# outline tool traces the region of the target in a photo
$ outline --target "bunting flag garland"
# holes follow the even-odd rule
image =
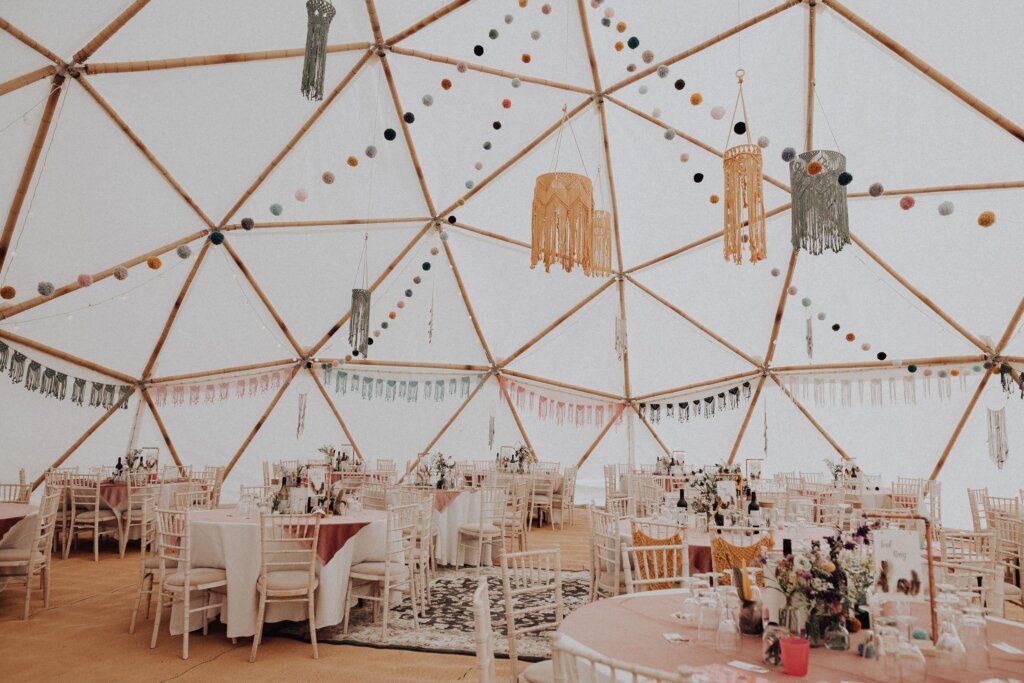
[[[0,373],[6,372],[12,384],[22,384],[28,391],[61,401],[66,399],[69,375],[49,367],[0,341]],[[107,384],[100,382],[91,382],[90,407],[113,408],[116,399],[122,409],[127,409],[127,400],[134,391],[134,386]],[[87,379],[71,377],[73,381],[71,401],[76,406],[84,406]]]
[[[719,391],[707,396],[699,397],[680,402],[679,401],[660,403],[638,403],[638,409],[641,417],[653,423],[659,423],[663,415],[667,418],[675,417],[679,422],[688,421],[692,418],[701,417],[708,419],[714,417],[718,413],[736,409],[751,398],[751,385],[749,381],[745,381],[740,384],[729,387],[724,387]]]
[[[989,456],[1001,471],[1008,457],[1008,445],[1007,441],[1005,407],[995,410],[987,409],[988,423],[988,438]]]
[[[382,399],[387,402],[404,401],[410,403],[418,403],[422,392],[422,397],[436,403],[444,402],[447,398],[467,398],[470,394],[473,380],[482,381],[486,376],[481,373],[465,374],[440,378],[435,375],[414,375],[417,379],[412,379],[410,375],[403,376],[371,370],[367,372],[335,368],[329,363],[323,363],[321,367],[324,387],[340,395],[354,395],[363,400]]]
[[[928,369],[924,372],[908,374],[903,370],[857,374],[856,378],[846,379],[816,375],[781,375],[779,379],[786,390],[799,400],[804,401],[811,400],[817,407],[851,407],[855,405],[868,405],[879,407],[886,405],[915,405],[919,398],[923,401],[931,399],[933,395],[944,402],[952,397],[954,385],[961,393],[967,389],[967,377],[971,371],[967,369],[958,370],[956,375],[946,370],[935,372]],[[959,382],[953,383],[953,376],[958,376]]]
[[[604,425],[613,420],[617,426],[622,424],[622,412],[624,407],[623,403],[586,401],[574,394],[559,392],[546,392],[536,385],[528,385],[511,379],[504,375],[499,375],[499,381],[504,389],[503,396],[507,395],[519,411],[532,411],[542,420],[547,421],[553,420],[558,426],[571,426]]]
[[[232,399],[237,400],[254,397],[278,390],[288,378],[292,370],[291,366],[268,372],[262,372],[181,384],[156,384],[151,387],[151,395],[156,407],[206,406],[224,402]]]

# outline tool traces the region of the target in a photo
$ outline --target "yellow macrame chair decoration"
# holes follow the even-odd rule
[[[671,565],[677,568],[681,568],[684,561],[689,561],[683,555],[682,550],[676,550],[669,554],[656,553],[652,551],[637,553],[646,561],[639,563],[637,569],[641,580],[647,580],[667,577],[674,575],[669,568],[668,555],[672,556]],[[632,528],[632,535],[633,545],[643,547],[682,545],[683,541],[682,535],[678,533],[663,539],[656,539],[646,534],[638,528]],[[647,590],[658,590],[675,588],[677,584],[670,582],[648,584]],[[648,568],[653,565],[654,570],[652,575]]]

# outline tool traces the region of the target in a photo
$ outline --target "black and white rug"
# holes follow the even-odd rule
[[[387,639],[382,638],[380,622],[372,623],[370,605],[353,608],[350,617],[349,634],[343,634],[342,624],[318,629],[317,642],[425,652],[475,655],[474,625],[472,598],[478,584],[472,569],[461,572],[446,570],[440,572],[432,584],[432,605],[421,611],[418,630],[414,630],[410,603],[407,597],[398,605],[391,608]],[[508,648],[505,610],[499,569],[482,568],[482,575],[487,576],[491,606],[491,625],[495,635],[495,656],[507,658]],[[588,602],[589,578],[587,571],[562,571],[563,617]],[[548,631],[521,636],[518,641],[518,657],[526,661],[538,661],[550,658]],[[308,627],[303,622],[286,624],[265,633],[308,641]],[[554,614],[530,621],[519,621],[522,626],[548,622],[554,627]]]

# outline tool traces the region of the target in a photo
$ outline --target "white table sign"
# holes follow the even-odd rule
[[[874,559],[877,576],[874,588],[876,594],[887,600],[906,601],[922,599],[928,595],[927,580],[927,572],[923,567],[918,533],[912,530],[880,529],[872,533]]]
[[[736,493],[736,482],[732,479],[724,479],[716,482],[717,495],[722,501],[731,505],[735,503]]]

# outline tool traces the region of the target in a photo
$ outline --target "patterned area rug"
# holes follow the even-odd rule
[[[382,638],[380,623],[372,624],[370,605],[354,608],[351,613],[349,633],[345,636],[340,625],[319,629],[317,633],[318,642],[426,652],[473,655],[475,651],[472,599],[477,583],[473,570],[458,572],[448,570],[439,572],[432,585],[432,603],[419,618],[419,631],[413,629],[411,606],[408,598],[391,609],[387,639]],[[495,656],[507,658],[508,646],[504,604],[499,568],[482,568],[482,574],[488,579],[492,629],[495,633]],[[562,581],[564,616],[588,602],[589,578],[587,571],[562,571]],[[538,661],[551,658],[547,631],[520,637],[518,643],[519,658],[526,661]],[[267,634],[309,641],[306,623],[288,622],[272,630],[268,627]],[[530,623],[555,623],[553,615]]]

